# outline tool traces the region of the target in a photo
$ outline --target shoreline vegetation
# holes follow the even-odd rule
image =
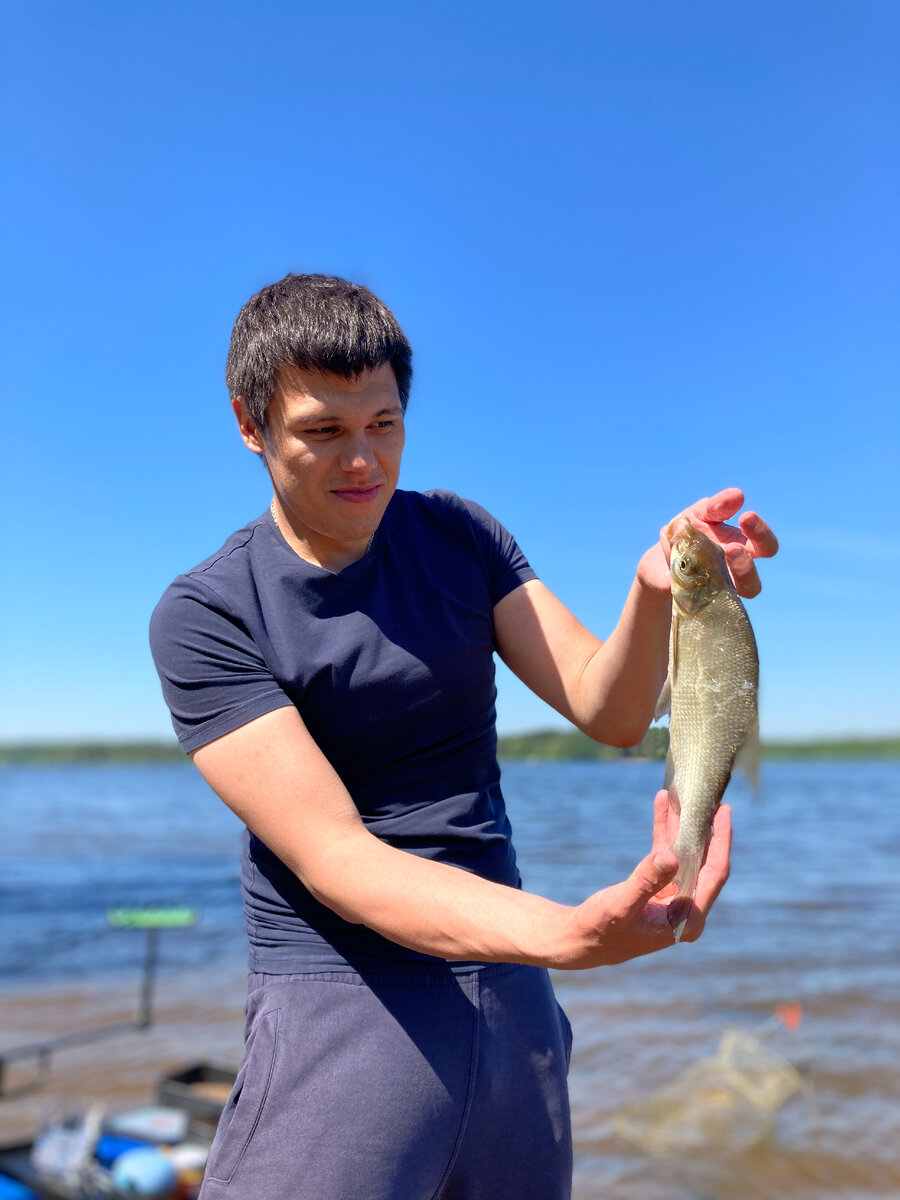
[[[665,758],[668,741],[668,728],[653,726],[637,746],[623,750],[597,744],[578,730],[550,729],[515,735],[502,736],[497,740],[500,760],[547,761],[661,760]],[[188,759],[175,741],[142,741],[114,742],[74,741],[0,744],[0,764],[39,764],[43,765],[188,763]],[[789,741],[766,741],[761,744],[761,757],[766,760],[813,759],[900,759],[900,735],[872,738],[844,737]]]

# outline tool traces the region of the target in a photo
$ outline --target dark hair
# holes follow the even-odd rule
[[[334,276],[289,274],[283,279],[262,289],[243,306],[234,325],[226,366],[226,381],[232,400],[241,397],[258,428],[264,429],[266,410],[274,390],[276,371],[286,366],[329,373],[345,378],[357,378],[363,371],[389,363],[393,369],[403,410],[407,404],[412,376],[411,347],[391,311],[369,289]]]

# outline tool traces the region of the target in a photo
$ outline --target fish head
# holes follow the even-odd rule
[[[672,521],[664,532],[671,545],[670,562],[673,601],[685,615],[692,615],[704,607],[721,591],[729,586],[729,578],[723,550],[706,535],[694,527],[688,519],[681,517]]]

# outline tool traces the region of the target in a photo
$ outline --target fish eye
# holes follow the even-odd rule
[[[688,561],[683,557],[680,561],[680,567],[683,571],[687,571],[689,566]]]

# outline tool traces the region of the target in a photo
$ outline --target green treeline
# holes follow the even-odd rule
[[[668,728],[653,726],[637,746],[626,749],[618,749],[598,744],[579,731],[572,729],[553,729],[499,738],[498,751],[500,759],[554,761],[640,759],[664,760],[668,744]],[[71,765],[82,763],[185,763],[189,761],[176,742],[111,742],[33,743],[0,745],[0,763],[22,763]],[[762,745],[762,756],[767,759],[900,759],[900,735],[899,737],[822,739],[799,742],[767,742]]]
[[[189,761],[176,742],[123,742],[119,743],[83,742],[66,743],[31,743],[0,745],[0,763],[74,764],[83,763],[143,763]]]
[[[498,754],[501,759],[533,759],[553,761],[580,760],[605,760],[625,758],[664,759],[668,745],[668,729],[663,727],[652,727],[637,746],[625,749],[619,749],[597,743],[579,730],[548,730],[498,738]]]
[[[599,745],[578,730],[550,730],[529,734],[500,738],[498,749],[500,758],[548,760],[554,761],[628,758],[665,759],[668,743],[668,727],[652,727],[642,741],[634,748],[620,749]],[[900,737],[823,739],[791,742],[764,742],[761,746],[761,756],[766,759],[900,759]]]
[[[780,742],[766,742],[761,745],[762,756],[767,759],[794,759],[798,758],[819,759],[891,759],[900,758],[900,737],[868,738],[849,738],[811,741],[802,743]]]

